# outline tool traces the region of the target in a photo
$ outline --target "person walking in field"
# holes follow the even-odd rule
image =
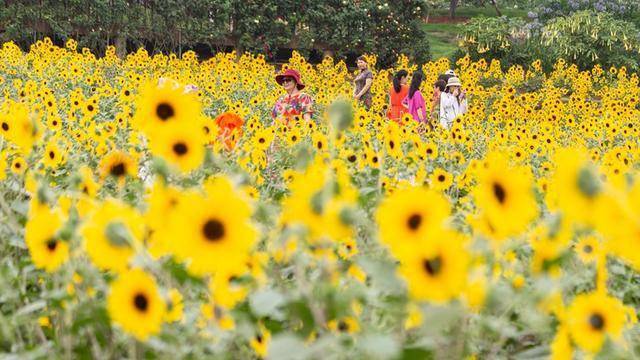
[[[391,120],[401,123],[403,114],[407,113],[408,109],[403,103],[404,98],[408,95],[409,88],[407,84],[408,77],[408,73],[406,70],[402,69],[395,74],[393,78],[393,84],[389,91],[389,95],[390,107],[387,113],[387,117]]]
[[[456,117],[464,114],[467,110],[467,105],[466,92],[461,89],[462,84],[457,77],[450,77],[446,86],[446,91],[440,95],[440,106],[439,115],[440,125],[447,129],[447,130],[451,128]]]
[[[365,57],[360,55],[357,60],[357,65],[360,72],[354,79],[354,99],[363,105],[368,109],[372,106],[372,95],[370,90],[373,83],[373,74],[369,67]]]
[[[412,78],[407,97],[403,100],[403,104],[408,108],[408,112],[412,115],[413,119],[421,123],[427,122],[427,117],[426,104],[423,96],[419,89],[422,83],[423,79],[423,75],[421,71],[416,71],[412,74]]]

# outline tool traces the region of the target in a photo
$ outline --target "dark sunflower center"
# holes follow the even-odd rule
[[[601,330],[604,328],[605,324],[605,320],[602,315],[598,313],[594,313],[590,315],[589,319],[589,323],[593,329],[597,330]]]
[[[262,338],[261,334],[259,334],[256,336],[256,340],[258,343],[262,343],[263,341],[263,336]]]
[[[182,142],[178,142],[173,145],[173,152],[180,156],[184,155],[188,152],[188,148],[186,144]]]
[[[110,174],[115,177],[120,177],[124,175],[126,171],[126,169],[124,163],[120,162],[118,163],[113,165],[110,170]]]
[[[494,195],[500,204],[504,204],[504,203],[506,199],[506,192],[504,188],[500,183],[494,182],[493,187],[493,191]]]
[[[438,181],[443,182],[444,182],[445,178],[445,176],[443,175],[439,175],[438,177]]]
[[[156,109],[156,114],[161,120],[165,121],[174,116],[175,112],[173,108],[170,104],[166,103],[163,102],[158,105]]]
[[[348,161],[353,163],[354,162],[355,162],[357,158],[356,157],[355,155],[351,155],[347,158],[348,160]]]
[[[135,308],[142,312],[146,312],[148,308],[148,300],[145,294],[144,294],[139,293],[134,296],[134,300],[133,300]]]
[[[422,216],[419,214],[414,214],[409,217],[407,221],[407,225],[409,229],[414,231],[418,229],[420,226],[422,222]]]
[[[424,269],[429,275],[434,276],[438,275],[440,273],[442,266],[442,260],[440,256],[436,256],[435,258],[423,260],[423,265]]]
[[[390,141],[389,143],[390,149],[394,149],[395,145],[394,141]]]
[[[57,243],[58,243],[56,239],[51,239],[47,241],[46,245],[48,250],[52,252],[57,248]]]
[[[590,253],[594,250],[593,249],[591,245],[585,245],[584,248],[584,252],[589,254]]]
[[[212,242],[218,241],[224,236],[225,232],[224,225],[220,221],[213,219],[209,219],[205,224],[202,230],[204,235],[206,239]]]
[[[348,330],[348,324],[344,321],[340,320],[338,324],[338,330],[342,332],[344,332]]]
[[[52,151],[51,150],[48,154],[50,158],[50,159],[54,159],[55,157],[55,153]]]
[[[2,130],[7,131],[9,130],[9,125],[5,122],[3,122],[1,126],[2,128]]]
[[[257,141],[262,144],[265,143],[266,140],[263,138],[261,138]]]

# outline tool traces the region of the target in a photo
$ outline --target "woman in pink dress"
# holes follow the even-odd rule
[[[408,111],[414,119],[420,123],[428,122],[427,114],[426,105],[424,98],[419,89],[421,84],[423,80],[423,75],[421,71],[416,71],[412,74],[412,78],[407,97],[403,100],[403,104],[408,107]]]

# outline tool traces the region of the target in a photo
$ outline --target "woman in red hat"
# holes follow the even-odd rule
[[[287,69],[276,77],[276,82],[283,87],[286,93],[277,100],[272,111],[272,117],[276,120],[284,120],[286,124],[292,119],[296,118],[301,118],[307,121],[311,121],[311,117],[313,113],[313,101],[311,96],[301,91],[305,86],[301,81],[299,72],[292,69]]]

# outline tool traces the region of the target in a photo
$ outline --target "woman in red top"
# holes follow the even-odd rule
[[[272,110],[272,116],[274,120],[283,120],[287,125],[292,118],[297,117],[311,122],[313,111],[313,101],[310,95],[300,91],[306,87],[301,81],[299,72],[292,69],[288,69],[276,76],[276,82],[283,87],[286,93],[277,100]]]
[[[399,70],[394,76],[393,81],[393,85],[389,92],[390,107],[387,113],[387,117],[392,120],[401,123],[403,114],[407,113],[407,108],[402,104],[403,100],[407,95],[409,89],[407,85],[408,72],[405,70]]]

